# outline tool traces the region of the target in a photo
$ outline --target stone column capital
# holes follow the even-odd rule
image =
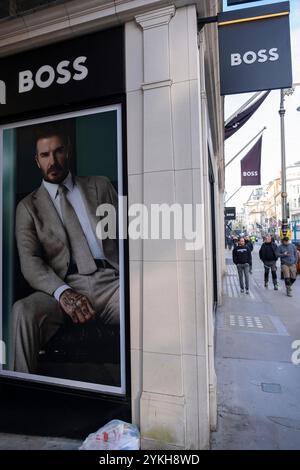
[[[175,5],[170,5],[170,6],[154,10],[135,16],[136,22],[141,26],[143,30],[154,28],[161,26],[167,26],[172,18],[175,14]]]

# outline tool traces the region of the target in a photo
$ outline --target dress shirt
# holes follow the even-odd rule
[[[94,259],[105,259],[101,241],[97,239],[92,227],[79,187],[73,181],[71,173],[70,172],[62,183],[68,189],[67,198],[74,210],[78,218],[92,255]],[[60,197],[58,191],[59,185],[47,182],[48,181],[42,180],[45,188],[49,194],[63,224],[62,213],[60,203]],[[64,284],[55,291],[53,295],[58,300],[63,291],[71,287],[65,284]]]

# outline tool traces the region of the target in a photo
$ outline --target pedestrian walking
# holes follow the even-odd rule
[[[238,237],[233,235],[232,237],[233,247],[237,246],[238,244]]]
[[[298,243],[296,247],[298,256],[296,268],[297,268],[297,274],[300,274],[300,246]]]
[[[251,254],[250,250],[245,243],[245,240],[242,236],[238,241],[237,245],[233,248],[233,261],[237,268],[239,279],[241,293],[244,293],[244,284],[246,289],[246,294],[249,294],[249,266],[251,259]],[[245,284],[244,282],[245,279]]]
[[[252,274],[252,253],[254,246],[249,236],[247,235],[244,237],[246,246],[249,248],[251,256],[250,258],[249,267],[249,273]]]
[[[295,245],[291,243],[288,237],[284,237],[281,244],[278,249],[278,255],[281,260],[281,268],[285,283],[286,288],[287,296],[292,297],[292,286],[296,280],[297,272],[296,268],[297,258],[297,251]]]
[[[264,265],[264,285],[267,289],[268,285],[270,269],[271,271],[274,288],[274,290],[278,290],[278,286],[277,275],[276,273],[277,269],[276,262],[278,258],[278,249],[276,244],[272,240],[271,235],[267,235],[259,251],[259,256]]]
[[[225,235],[225,249],[228,249],[228,237],[229,236]]]

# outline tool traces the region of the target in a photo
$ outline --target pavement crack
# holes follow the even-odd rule
[[[219,405],[218,408],[218,413],[222,418],[222,414],[223,414],[248,417],[249,415],[243,408],[239,409],[238,406],[236,409],[228,407],[229,406],[223,405]]]
[[[293,429],[299,431],[300,431],[300,420],[296,420],[288,418],[280,417],[268,416],[267,418],[271,421],[283,427]]]

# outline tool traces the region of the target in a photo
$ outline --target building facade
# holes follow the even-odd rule
[[[261,188],[256,188],[251,194],[246,204],[244,204],[246,226],[249,232],[257,229],[278,235],[280,230],[282,217],[281,180],[279,176]],[[298,162],[286,167],[286,173],[287,201],[288,207],[288,216],[290,228],[292,232],[293,239],[298,241],[300,237],[300,163]]]
[[[292,230],[293,238],[298,241],[300,241],[300,162],[297,162],[292,165],[288,166],[286,170],[287,184],[287,189],[289,209],[290,226]]]
[[[244,205],[244,216],[245,224],[248,233],[255,233],[259,229],[265,227],[267,214],[266,211],[267,202],[266,199],[266,188],[262,187],[254,189],[250,195],[247,202]]]
[[[299,162],[287,167],[286,171],[287,177],[287,188],[290,216],[291,220],[295,220],[300,218],[300,162]]]
[[[194,251],[185,250],[185,239],[129,239],[124,248],[125,337],[121,347],[126,358],[125,379],[126,386],[117,397],[96,387],[87,393],[83,384],[79,392],[71,383],[52,386],[50,381],[44,389],[43,379],[29,380],[24,377],[1,374],[0,391],[12,409],[23,386],[32,398],[29,409],[32,416],[39,413],[38,402],[32,403],[36,395],[47,394],[53,427],[59,423],[63,435],[73,435],[95,431],[95,422],[90,421],[94,409],[109,410],[108,414],[97,412],[99,428],[110,418],[125,417],[140,426],[143,449],[208,449],[210,430],[216,428],[216,378],[214,364],[214,309],[221,300],[221,281],[223,270],[224,219],[223,196],[224,191],[223,104],[219,90],[217,31],[216,24],[205,25],[199,32],[197,24],[199,18],[215,16],[221,9],[221,1],[99,0],[50,2],[42,8],[30,10],[8,20],[2,18],[0,34],[0,58],[14,64],[27,53],[41,50],[41,64],[46,64],[48,59],[40,48],[57,44],[57,52],[63,42],[77,40],[99,32],[121,28],[124,41],[124,67],[125,87],[121,98],[108,92],[104,99],[98,90],[101,107],[122,103],[122,174],[124,182],[122,195],[128,197],[128,205],[141,204],[149,208],[151,204],[190,204],[200,207],[200,246]],[[85,89],[82,96],[76,96],[76,103],[62,97],[54,109],[48,107],[39,111],[38,116],[81,111],[92,106],[92,99],[84,97]],[[79,423],[66,425],[64,416],[58,415],[69,392],[68,407],[74,400],[74,413],[80,408]],[[2,118],[2,125],[36,118],[30,109],[19,116],[17,108],[12,116]],[[53,428],[42,429],[33,418],[29,433],[54,433]],[[24,431],[23,427],[13,430],[2,409],[1,430]],[[105,44],[94,43],[93,48],[105,49]],[[110,65],[118,66],[111,56]],[[41,71],[39,78],[42,84],[44,78]],[[19,403],[19,412],[26,413]]]

